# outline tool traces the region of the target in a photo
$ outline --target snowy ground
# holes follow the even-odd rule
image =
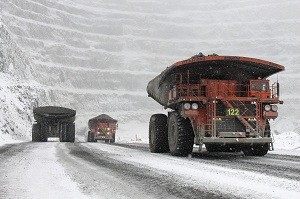
[[[115,155],[117,159],[125,162],[129,162],[140,167],[152,168],[151,169],[172,175],[176,174],[174,181],[180,180],[184,182],[184,184],[193,184],[196,186],[203,185],[208,190],[214,190],[218,187],[222,187],[222,190],[226,193],[246,198],[262,198],[260,197],[269,198],[298,198],[300,195],[298,188],[300,186],[300,182],[292,180],[284,180],[279,178],[253,172],[249,171],[242,171],[238,169],[229,169],[222,166],[214,166],[210,164],[207,164],[196,161],[188,161],[185,159],[173,157],[163,157],[159,154],[149,154],[145,156],[144,152],[137,151],[129,148],[125,153],[124,148],[120,147],[121,148],[112,147],[108,145],[97,145],[89,144],[88,146],[99,150],[101,153],[106,152]]]
[[[154,154],[149,152],[148,148],[142,145],[123,144],[115,145],[100,143],[61,143],[54,141],[46,143],[24,143],[0,147],[0,198],[112,198],[138,198],[190,198],[260,198],[281,198],[298,199],[300,195],[299,156],[269,154],[264,157],[246,157],[239,153],[208,153],[204,151],[200,153],[195,152],[189,157],[174,157],[169,154]]]
[[[47,145],[47,144],[32,151],[33,146],[28,147],[24,147],[25,143],[19,145],[22,150],[9,155],[14,157],[9,158],[8,160],[4,159],[6,163],[5,166],[0,169],[1,173],[5,173],[5,176],[2,175],[0,181],[1,189],[0,198],[47,198],[86,198],[79,189],[77,183],[73,182],[67,175],[64,168],[59,165],[57,160],[55,147]],[[12,168],[14,169],[7,169]]]

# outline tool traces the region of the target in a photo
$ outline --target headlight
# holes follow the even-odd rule
[[[271,110],[271,106],[269,105],[265,105],[264,109],[266,110],[264,111],[270,111]]]
[[[192,109],[196,109],[194,110],[198,109],[198,104],[196,103],[192,103]]]
[[[188,109],[192,108],[191,107],[190,103],[185,103],[184,105],[184,109],[188,110]]]
[[[278,106],[276,105],[272,105],[271,107],[272,111],[276,112],[278,110]]]

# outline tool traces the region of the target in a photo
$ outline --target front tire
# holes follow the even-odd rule
[[[267,154],[269,150],[269,143],[264,143],[266,144],[257,144],[252,146],[248,146],[246,147],[242,150],[245,156],[263,156]]]
[[[149,147],[151,152],[154,153],[164,153],[169,151],[168,140],[167,121],[167,116],[163,114],[155,114],[151,116],[149,124]]]
[[[269,150],[269,143],[266,143],[262,145],[257,145],[253,148],[253,152],[254,156],[263,156],[267,154]]]
[[[111,143],[115,143],[115,134],[112,135]]]
[[[193,149],[194,139],[194,133],[191,124],[189,120],[182,117],[176,112],[174,111],[169,114],[168,123],[168,139],[171,155],[176,156],[187,156],[187,155],[192,153]]]

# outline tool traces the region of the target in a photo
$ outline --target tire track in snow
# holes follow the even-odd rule
[[[269,154],[263,157],[256,157],[244,156],[243,153],[210,153],[205,151],[200,153],[198,152],[192,152],[192,161],[200,162],[237,169],[249,171],[253,171],[259,173],[265,173],[265,174],[283,178],[300,181],[300,157],[298,156],[287,155]],[[127,148],[135,149],[143,151],[149,151],[150,154],[148,145],[144,144],[133,144],[115,143],[115,145]],[[171,155],[169,154],[160,154],[163,155]]]
[[[234,196],[216,192],[211,192],[210,190],[202,189],[200,187],[193,187],[183,184],[172,176],[159,172],[155,172],[146,168],[138,167],[134,165],[115,160],[106,152],[100,153],[82,145],[83,144],[77,143],[73,145],[66,144],[65,146],[70,150],[67,155],[65,151],[62,147],[58,149],[58,153],[62,160],[68,162],[67,164],[71,164],[71,162],[86,162],[92,166],[98,168],[96,172],[91,170],[79,171],[84,175],[83,173],[94,172],[94,176],[101,176],[103,171],[103,170],[114,179],[118,179],[118,183],[126,182],[132,186],[133,190],[138,189],[140,193],[129,197],[141,198],[141,194],[147,193],[145,194],[149,196],[145,198],[199,198],[200,195],[203,198],[234,198]],[[97,193],[97,190],[92,190],[91,188],[84,185],[84,189]],[[95,180],[100,182],[95,184],[100,184],[102,180]],[[85,183],[90,184],[85,179]],[[106,179],[104,175],[103,181]],[[73,156],[73,159],[68,157]],[[99,187],[98,193],[101,189]]]
[[[14,144],[7,146],[1,148],[0,159],[1,159],[0,166],[0,194],[1,192],[0,198],[71,198],[69,199],[76,197],[84,199],[85,197],[79,190],[76,183],[75,183],[67,176],[64,168],[59,164],[55,155],[55,146],[60,143],[47,142],[49,143],[25,142],[27,143]]]

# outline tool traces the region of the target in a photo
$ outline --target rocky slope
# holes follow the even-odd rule
[[[285,104],[280,107],[280,117],[277,122],[272,123],[274,130],[279,133],[286,131],[299,131],[299,117],[300,108],[296,104],[300,102],[298,82],[299,71],[297,67],[300,62],[300,16],[299,11],[300,3],[295,0],[275,2],[271,0],[223,1],[200,1],[190,0],[186,1],[130,0],[125,1],[115,0],[106,0],[100,1],[86,0],[2,0],[0,4],[2,19],[12,38],[32,64],[14,66],[14,74],[9,73],[14,77],[25,78],[35,81],[40,85],[36,99],[40,105],[60,105],[76,109],[78,114],[77,121],[78,128],[85,132],[87,119],[104,112],[118,119],[124,125],[130,121],[136,121],[145,124],[145,128],[131,130],[132,134],[141,133],[146,136],[147,123],[151,114],[162,110],[160,106],[147,96],[145,89],[148,81],[169,65],[180,59],[185,59],[201,51],[206,54],[216,53],[222,55],[236,55],[254,57],[268,60],[286,66],[286,72],[278,75],[282,90],[281,94]],[[23,72],[22,67],[28,68]],[[288,130],[284,128],[288,124]]]
[[[0,99],[1,103],[0,110],[0,128],[2,133],[12,135],[25,140],[29,135],[32,119],[32,107],[37,106],[37,95],[36,91],[37,85],[32,79],[31,70],[31,65],[29,61],[12,38],[5,25],[0,22],[0,92]],[[0,143],[4,139],[0,133]]]

